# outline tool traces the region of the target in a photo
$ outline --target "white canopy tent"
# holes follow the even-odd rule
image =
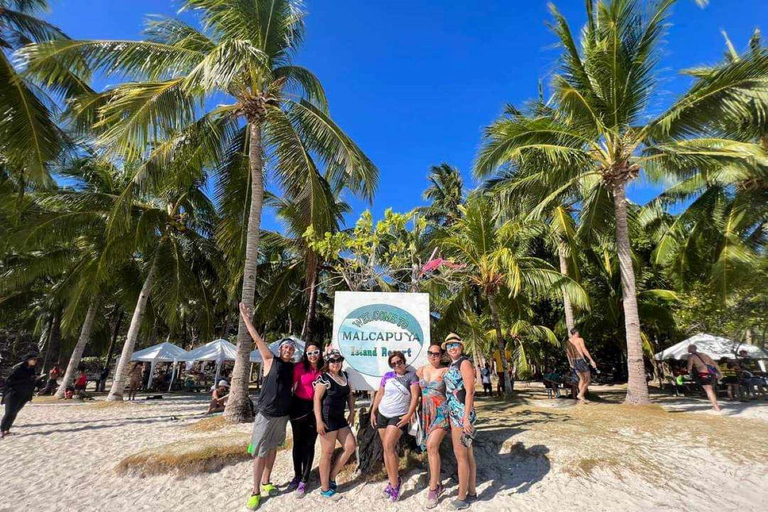
[[[305,348],[305,342],[294,336],[289,336],[296,344],[296,350],[293,358],[294,362],[300,361],[303,355]],[[250,362],[255,363],[259,363],[263,362],[261,355],[257,349],[251,352],[250,357]],[[270,351],[277,356],[279,356],[279,348],[280,340],[270,343],[269,347]]]
[[[148,383],[149,388],[152,383],[154,374],[157,363],[162,362],[169,362],[173,363],[173,367],[171,381],[171,386],[176,373],[176,366],[179,361],[184,361],[188,353],[181,348],[167,341],[136,352],[131,356],[131,361],[138,362],[150,362],[151,366],[150,375]]]
[[[758,360],[763,360],[768,359],[768,353],[759,347],[708,334],[700,333],[658,353],[654,356],[656,360],[660,361],[665,360],[687,360],[689,355],[687,351],[688,346],[692,344],[696,345],[698,351],[704,353],[717,360],[723,357],[731,358],[735,358],[742,349],[752,358]],[[761,367],[765,363],[761,361]]]
[[[218,382],[222,363],[226,361],[235,361],[237,351],[236,346],[224,339],[217,339],[193,350],[187,353],[183,360],[189,362],[203,361],[205,362],[212,361],[216,363],[216,370],[214,384]]]

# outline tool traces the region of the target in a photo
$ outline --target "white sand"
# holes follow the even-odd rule
[[[547,407],[570,406],[570,402],[538,400],[539,412],[507,418],[491,426],[489,417],[482,422],[476,447],[480,500],[469,509],[477,511],[566,511],[571,510],[608,511],[621,510],[638,511],[763,511],[768,500],[768,461],[745,462],[692,443],[684,443],[685,431],[661,440],[636,435],[631,428],[613,432],[609,438],[591,440],[585,430],[585,443],[565,444],[550,429],[539,431],[542,422],[558,420],[547,416]],[[19,415],[14,430],[17,435],[0,442],[0,511],[56,510],[81,512],[110,510],[139,511],[242,511],[251,485],[251,466],[248,461],[224,468],[219,472],[181,479],[173,476],[119,477],[113,470],[120,460],[143,449],[181,440],[250,431],[250,425],[237,425],[218,432],[194,433],[184,428],[200,418],[207,399],[174,397],[155,402],[138,401],[124,406],[101,408],[76,403],[27,405]],[[393,506],[384,500],[381,484],[350,483],[341,487],[345,499],[333,504],[319,496],[317,482],[311,482],[311,493],[302,501],[290,495],[264,500],[261,510],[330,512],[336,509],[367,511],[399,510],[404,512],[424,509],[427,492],[423,473],[415,471],[408,475],[402,500]],[[607,443],[629,443],[652,459],[657,468],[650,475],[597,465],[581,477],[574,474],[572,462],[601,449]],[[290,452],[280,452],[272,481],[284,486],[292,476]],[[766,420],[766,436],[768,440],[768,404],[752,404],[743,415]],[[448,491],[437,510],[446,510],[456,491],[455,482],[445,476]],[[726,420],[733,423],[733,436],[738,436],[741,422],[748,422],[753,429],[756,419],[741,419],[741,413]],[[686,399],[669,407],[684,407]],[[616,407],[611,405],[590,405],[581,407]],[[703,405],[697,400],[690,407]]]

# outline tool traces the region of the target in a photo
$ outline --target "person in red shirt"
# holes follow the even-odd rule
[[[87,384],[87,376],[84,369],[81,369],[74,386],[76,392],[84,392],[86,388]]]

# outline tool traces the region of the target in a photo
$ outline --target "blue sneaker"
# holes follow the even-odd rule
[[[337,501],[341,499],[341,495],[336,492],[333,488],[330,488],[329,490],[320,492],[321,496],[328,499],[332,501]]]
[[[338,486],[337,482],[335,480],[331,480],[329,483],[329,485],[330,489],[336,491]]]

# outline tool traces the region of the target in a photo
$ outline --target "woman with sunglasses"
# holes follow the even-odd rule
[[[314,412],[314,383],[320,376],[324,363],[319,344],[310,342],[306,346],[302,361],[294,367],[293,380],[293,400],[290,415],[290,419],[293,435],[293,452],[294,478],[289,485],[289,489],[297,488],[297,498],[304,498],[313,463],[317,436],[317,427]]]
[[[441,346],[447,352],[451,360],[449,368],[445,375],[446,390],[452,441],[458,468],[459,486],[457,499],[451,503],[451,508],[455,510],[467,509],[471,500],[477,499],[476,488],[476,464],[473,452],[474,425],[476,418],[474,407],[475,379],[475,371],[474,366],[470,359],[463,355],[463,340],[456,334],[450,333]]]
[[[354,392],[349,383],[347,374],[341,370],[344,358],[338,350],[332,349],[327,354],[323,372],[314,383],[314,410],[317,427],[317,432],[320,436],[321,452],[319,467],[321,482],[321,496],[335,500],[341,497],[336,493],[337,485],[335,480],[337,476],[356,449],[357,444],[350,427],[354,422],[355,406]],[[332,468],[331,461],[337,440],[342,446],[343,451]],[[350,413],[345,418],[345,408],[348,404]]]
[[[441,360],[443,353],[439,344],[433,344],[428,347],[428,364],[420,368],[417,372],[422,392],[422,407],[421,418],[425,441],[420,448],[427,451],[429,467],[429,490],[427,502],[427,509],[435,508],[444,489],[440,481],[441,466],[440,445],[450,429],[449,415],[444,377],[448,369],[443,365]]]
[[[407,430],[418,405],[420,390],[418,379],[414,371],[408,368],[404,354],[399,351],[392,351],[388,357],[388,364],[393,371],[386,373],[382,379],[371,409],[371,425],[377,429],[382,442],[384,462],[388,478],[388,484],[384,491],[392,503],[400,499],[402,483],[398,473],[399,465],[397,450],[399,439]]]

